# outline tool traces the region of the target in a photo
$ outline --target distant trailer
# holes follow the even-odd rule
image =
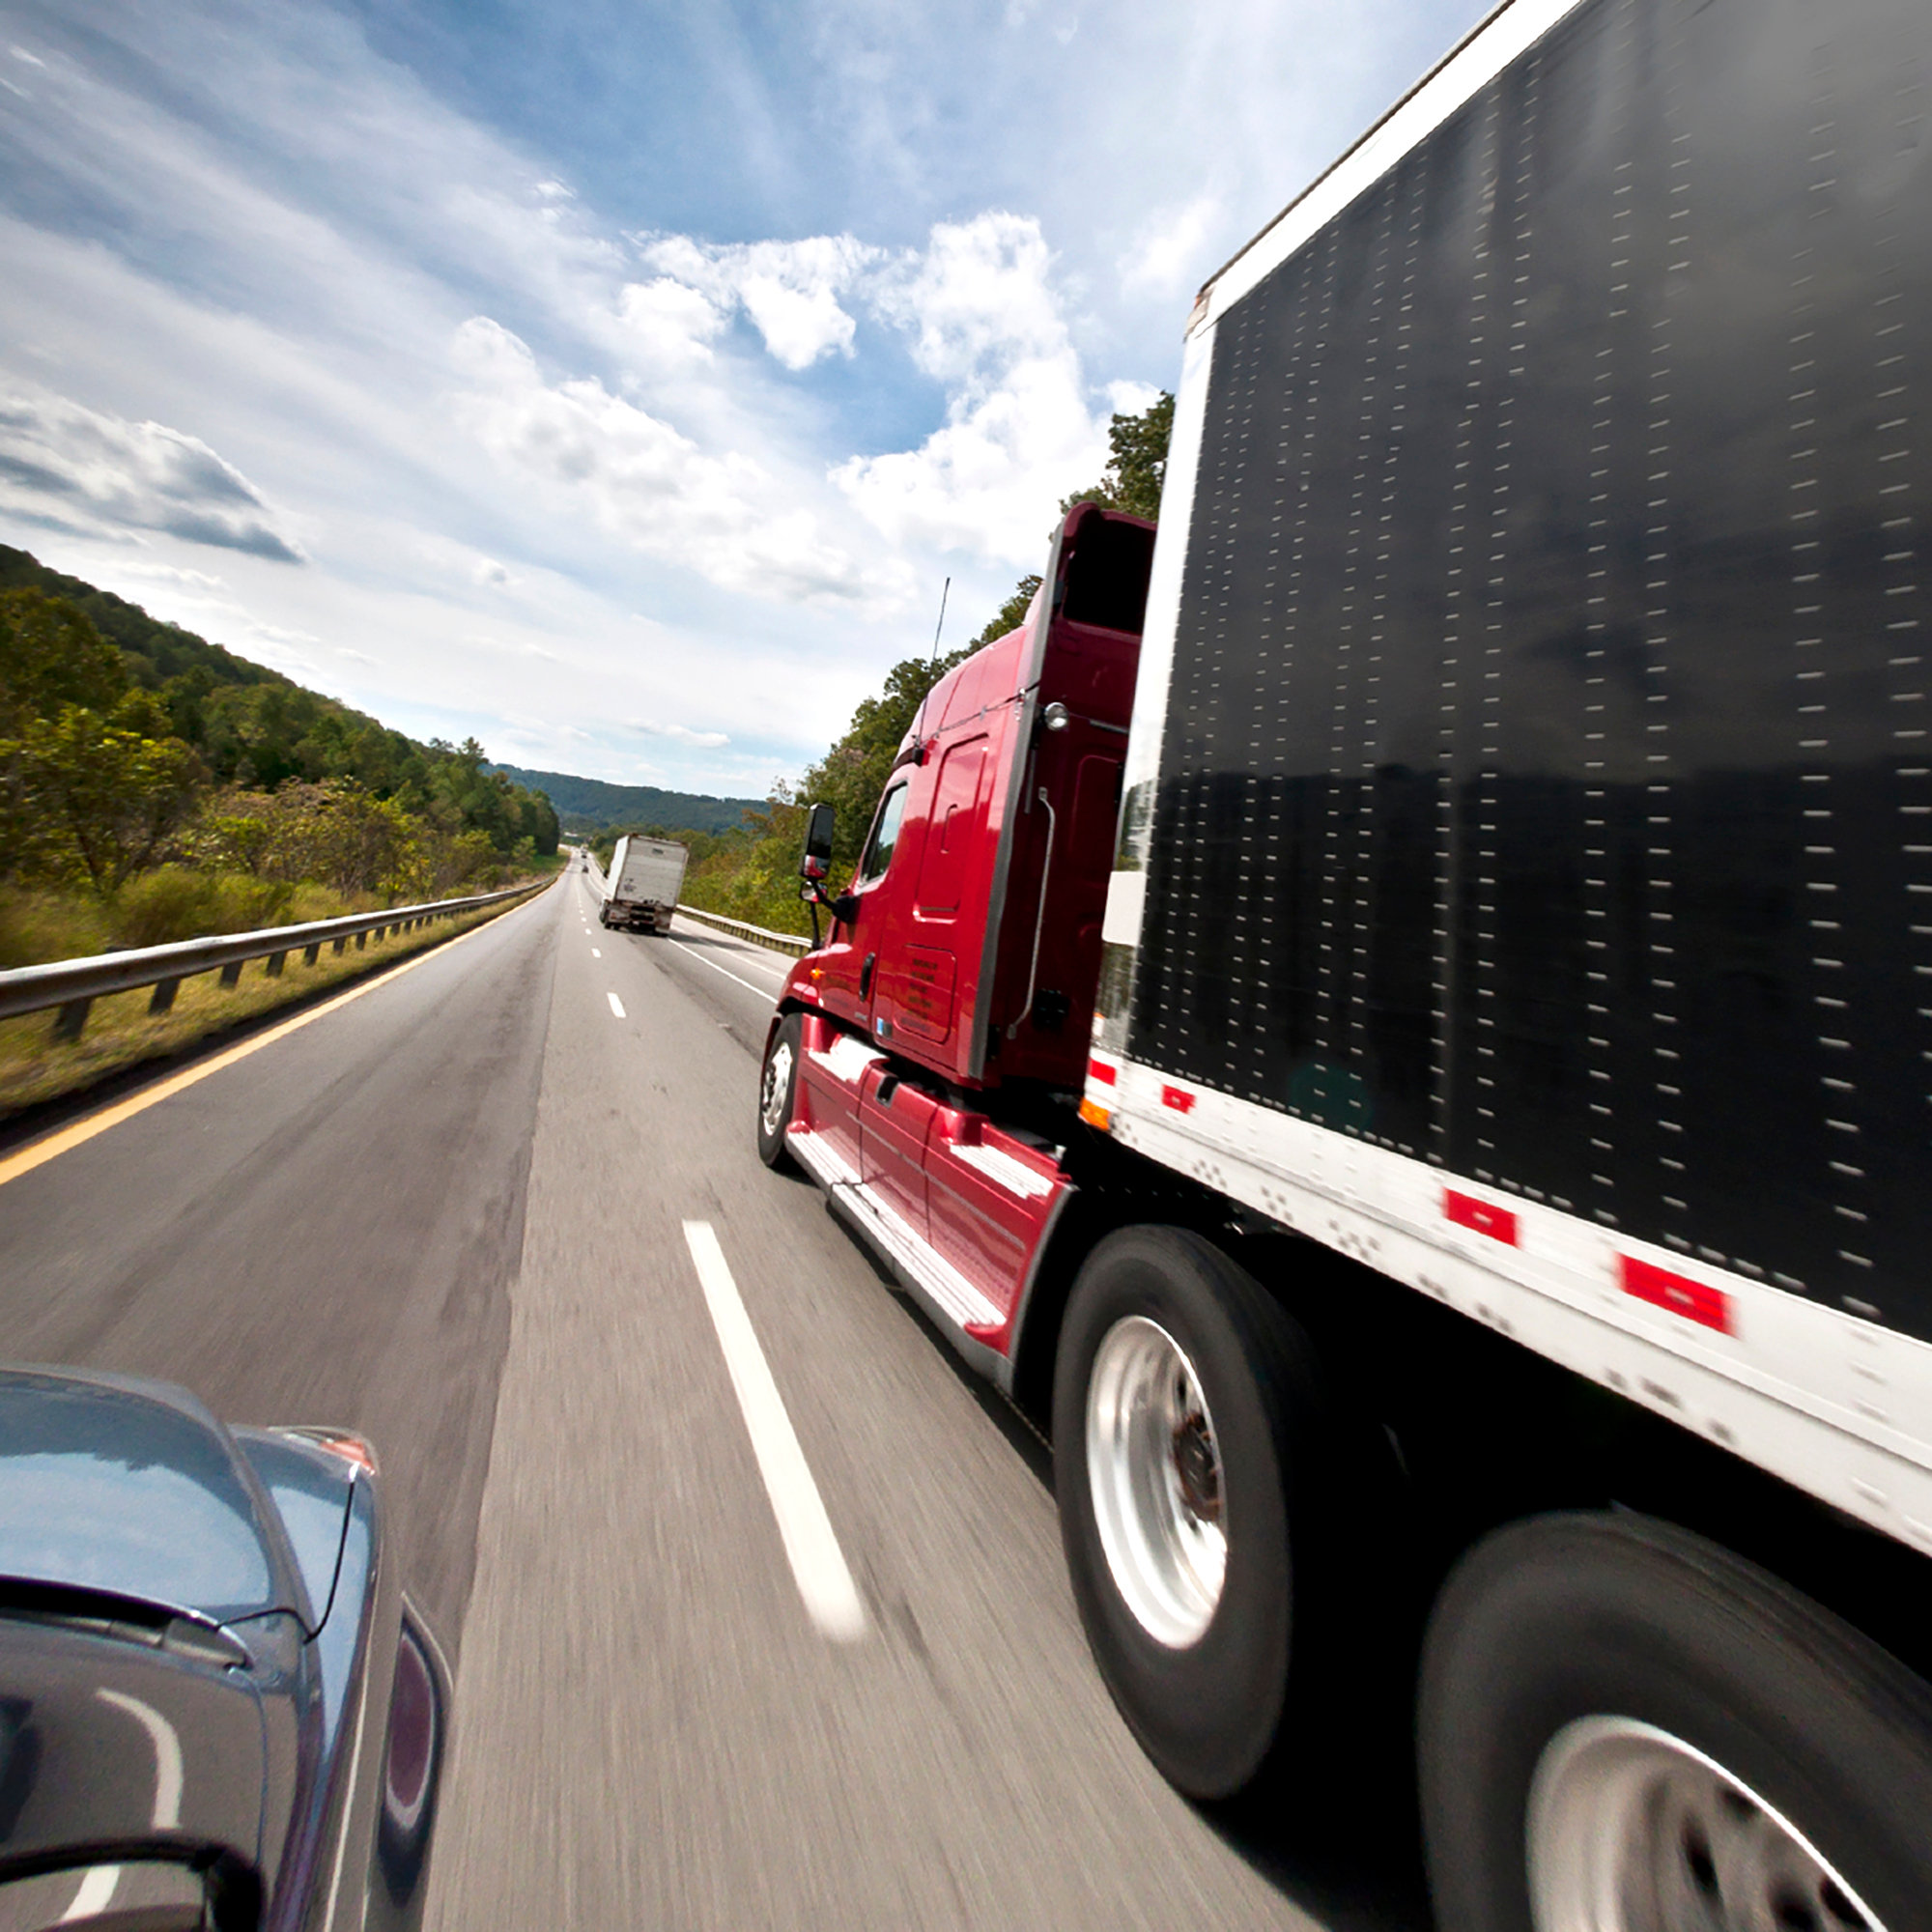
[[[668,935],[690,856],[686,847],[677,842],[628,836],[617,840],[609,871],[607,895],[600,911],[600,923],[606,927]]]

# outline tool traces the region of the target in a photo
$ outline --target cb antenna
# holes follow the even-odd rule
[[[936,664],[938,650],[950,588],[950,575],[944,584],[938,621],[936,628],[931,662]]]

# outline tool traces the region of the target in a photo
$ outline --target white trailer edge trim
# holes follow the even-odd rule
[[[1537,41],[1582,4],[1582,0],[1507,0],[1278,216],[1275,221],[1204,287],[1190,330],[1208,335],[1224,313]]]
[[[1122,1060],[1111,1086],[1089,1079],[1088,1099],[1110,1112],[1113,1138],[1282,1225],[1366,1264],[1709,1439],[1906,1545],[1932,1551],[1932,1443],[1892,1419],[1932,1415],[1932,1346],[1804,1296],[1306,1121]],[[1728,1333],[1638,1298],[1621,1279],[1626,1256],[1726,1299]],[[1448,1218],[1448,1191],[1514,1220],[1511,1243]]]

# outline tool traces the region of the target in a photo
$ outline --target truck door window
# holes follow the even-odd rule
[[[907,784],[902,782],[886,794],[861,864],[859,884],[863,887],[873,882],[884,875],[891,862],[906,802]]]

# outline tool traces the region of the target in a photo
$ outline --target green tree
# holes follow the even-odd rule
[[[821,761],[803,776],[796,796],[803,803],[831,803],[836,809],[834,857],[835,877],[857,861],[874,808],[900,747],[931,687],[978,647],[977,639],[945,657],[906,659],[891,668],[880,695],[861,701],[846,731]],[[773,805],[792,802],[775,789]],[[795,873],[797,852],[789,858]]]
[[[129,683],[120,653],[102,639],[84,613],[72,602],[29,587],[0,591],[0,735],[18,738],[34,721],[54,719],[64,706],[74,705],[99,714],[109,711],[125,696]]]
[[[977,649],[1018,628],[1025,620],[1033,599],[1041,586],[1042,579],[1037,574],[1029,574],[1021,579],[1014,592],[1005,603],[997,613],[968,646],[969,651]]]
[[[80,705],[63,705],[55,718],[35,720],[18,739],[0,744],[0,767],[7,768],[9,801],[31,827],[30,862],[38,870],[79,874],[102,897],[111,897],[128,876],[153,863],[172,835],[187,820],[206,782],[206,771],[190,747],[156,728],[166,716],[146,693],[131,693],[108,717]]]

